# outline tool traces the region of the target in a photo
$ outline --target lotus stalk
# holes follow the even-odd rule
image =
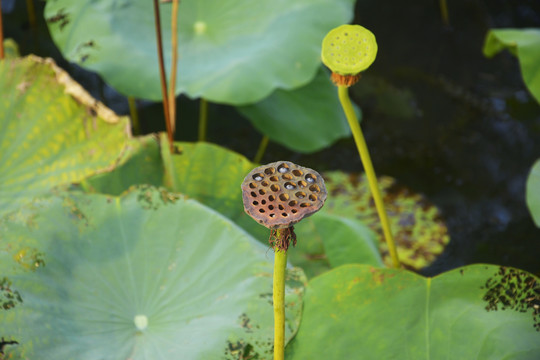
[[[327,197],[327,193],[322,176],[314,170],[299,166],[289,161],[279,161],[255,168],[246,176],[242,184],[242,192],[244,208],[247,214],[260,224],[272,230],[269,241],[275,253],[273,283],[274,329],[274,360],[283,360],[285,344],[285,281],[287,258],[287,252],[290,245],[296,245],[296,238],[293,225],[319,210],[323,205]]]
[[[321,56],[323,62],[332,72],[331,76],[333,83],[337,86],[339,99],[347,119],[357,147],[368,181],[370,189],[381,223],[385,240],[388,246],[393,266],[399,269],[400,263],[388,218],[384,205],[374,169],[365,139],[357,117],[352,106],[348,91],[348,88],[359,81],[361,72],[368,68],[375,60],[378,48],[375,37],[370,31],[360,25],[342,25],[330,31],[323,40]]]

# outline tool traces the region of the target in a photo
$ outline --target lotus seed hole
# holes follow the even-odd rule
[[[286,217],[289,215],[286,213],[282,213],[282,215],[281,213],[282,217]]]
[[[269,205],[268,208],[269,210],[273,210],[274,208],[274,206],[273,205]]]
[[[302,180],[298,182],[298,185],[302,188],[306,187],[307,186],[307,182],[306,182]]]
[[[271,175],[275,173],[275,169],[271,167],[267,168],[266,168],[264,172],[266,173],[264,174]]]
[[[275,182],[279,181],[279,178],[276,176],[271,176],[270,179],[271,181]]]
[[[318,185],[314,185],[316,184],[312,185],[309,188],[310,191],[315,192],[320,192],[320,187],[319,189]]]
[[[315,177],[311,174],[307,174],[305,177],[306,181],[309,183],[314,183],[316,181]]]
[[[291,201],[287,204],[291,207],[295,206],[299,203],[295,200],[293,200]]]
[[[259,209],[260,214],[261,213],[265,213],[265,210],[263,209]]]
[[[300,204],[300,207],[304,208],[306,207],[310,207],[312,204],[308,202],[304,202]]]
[[[309,199],[312,201],[317,201],[317,196],[316,196],[312,194],[310,196],[309,194]]]
[[[268,198],[268,200],[273,202],[276,198],[275,197],[274,195],[270,195]]]
[[[266,192],[262,189],[260,189],[259,192],[260,195],[265,195]]]
[[[252,189],[253,189],[257,186],[253,183],[249,183],[249,187]]]
[[[275,216],[275,214],[273,213],[268,215],[272,218],[276,217]]]
[[[303,175],[303,172],[300,170],[295,169],[295,170],[292,171],[293,175],[298,177]]]
[[[303,192],[298,192],[294,195],[298,198],[301,199],[305,198],[306,194]]]
[[[283,174],[288,172],[289,170],[289,166],[286,164],[285,163],[281,164],[278,168],[278,172]]]
[[[289,199],[289,195],[287,194],[280,194],[279,197],[281,201],[288,201]]]
[[[292,176],[289,174],[285,174],[281,176],[283,177],[282,178],[285,180],[292,180]]]
[[[297,211],[296,209],[292,209],[291,211],[294,215],[295,213],[296,215]]]
[[[279,210],[282,210],[283,212],[284,208],[283,205],[279,204],[278,206]]]
[[[292,190],[296,188],[296,184],[292,182],[289,182],[285,183],[285,188],[288,190]]]
[[[250,193],[252,197],[257,197],[257,194],[253,191]]]
[[[262,185],[266,187],[267,186],[270,184],[265,180],[261,182]]]
[[[263,199],[261,202],[262,205],[265,205],[266,204],[266,200]]]
[[[258,201],[254,201],[251,203],[255,206],[257,206],[259,204]]]
[[[142,331],[146,329],[148,325],[148,320],[147,316],[143,315],[136,315],[134,318],[134,323],[136,327],[139,331]]]
[[[272,184],[270,187],[271,190],[275,192],[281,191],[280,190],[280,186],[275,184]]]

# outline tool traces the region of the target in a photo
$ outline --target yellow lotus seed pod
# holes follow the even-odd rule
[[[359,25],[342,25],[330,31],[323,40],[321,54],[322,62],[334,73],[341,75],[356,75],[368,68],[375,60],[378,48],[375,37],[372,32]]]

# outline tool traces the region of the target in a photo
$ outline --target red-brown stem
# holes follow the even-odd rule
[[[178,51],[178,38],[177,34],[178,12],[179,0],[173,0],[172,7],[172,16],[171,21],[172,57],[171,72],[169,86],[169,107],[170,111],[171,125],[172,133],[175,134],[176,122],[176,104],[175,97],[176,79],[177,73]]]
[[[4,54],[4,41],[3,32],[2,15],[1,4],[1,0],[0,1],[0,60],[4,59],[5,55]]]
[[[173,143],[174,139],[172,131],[170,118],[168,97],[167,88],[167,82],[166,78],[164,61],[163,56],[163,51],[161,31],[161,24],[160,17],[158,0],[154,0],[154,13],[155,21],[159,63],[160,75],[161,86],[163,101],[163,106],[164,110],[166,127],[167,131],[171,154],[173,151]]]

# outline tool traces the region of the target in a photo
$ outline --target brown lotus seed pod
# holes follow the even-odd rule
[[[323,205],[327,197],[327,193],[322,176],[317,172],[311,169],[299,166],[291,162],[285,161],[279,161],[255,168],[246,176],[242,184],[242,193],[244,208],[247,214],[266,227],[272,229],[280,229],[287,228],[319,210]]]

